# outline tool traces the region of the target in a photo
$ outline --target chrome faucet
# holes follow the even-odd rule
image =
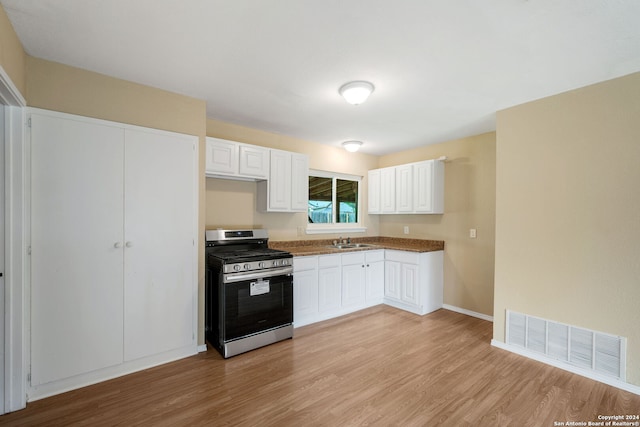
[[[351,240],[350,237],[347,237],[347,243],[350,244],[351,244]]]

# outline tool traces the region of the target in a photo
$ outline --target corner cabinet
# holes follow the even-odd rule
[[[368,214],[444,214],[444,162],[439,160],[428,160],[424,161],[369,171],[369,199],[375,201],[369,204]]]
[[[198,210],[197,137],[41,110],[31,109],[27,141],[30,145],[30,292],[30,374],[29,395],[31,399],[57,393],[194,354],[197,350],[197,216]]]
[[[268,180],[258,182],[257,205],[259,210],[265,212],[306,212],[308,208],[308,155],[272,149],[270,153],[270,171]]]
[[[217,138],[207,137],[206,142],[205,165],[205,176],[212,177],[243,180],[255,180],[268,179],[269,175],[269,154],[270,150],[266,148]]]

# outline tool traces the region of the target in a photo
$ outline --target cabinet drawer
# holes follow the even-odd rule
[[[316,269],[318,265],[318,256],[304,256],[302,257],[294,257],[293,266],[294,272],[299,271],[309,270]]]
[[[411,252],[392,250],[385,250],[385,260],[391,261],[395,261],[404,263],[417,264],[419,263],[419,253],[415,252]]]
[[[364,252],[366,261],[367,263],[380,261],[384,261],[384,250],[375,250],[371,251],[368,251]]]
[[[342,265],[364,264],[365,260],[365,256],[364,252],[355,252],[353,253],[343,254],[342,257]]]
[[[332,267],[339,266],[341,265],[340,256],[341,255],[323,255],[319,256],[318,264],[320,268],[327,267]]]

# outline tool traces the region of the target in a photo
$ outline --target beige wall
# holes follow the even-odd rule
[[[84,116],[193,135],[200,137],[200,153],[204,153],[204,139],[206,131],[206,105],[204,101],[88,71],[32,57],[27,57],[27,98],[29,106]],[[204,155],[200,155],[200,175],[199,208],[199,234],[202,239],[199,243],[199,278],[199,324],[198,343],[204,344],[204,196],[205,192],[204,167]]]
[[[18,90],[21,92],[22,96],[26,98],[25,69],[25,61],[26,55],[22,46],[4,9],[0,5],[0,64]]]
[[[447,156],[445,164],[445,213],[441,215],[380,215],[380,234],[386,236],[445,240],[444,273],[444,303],[490,316],[493,314],[495,208],[495,169],[496,133],[487,133],[478,136],[431,145],[380,157],[380,167],[390,166]],[[477,228],[477,239],[469,239],[469,228]],[[403,234],[403,226],[409,226],[409,235]]]
[[[500,111],[497,116],[497,187],[494,339],[504,342],[506,308],[520,312],[628,338],[627,382],[640,386],[640,72],[631,75]]]
[[[310,235],[303,234],[301,230],[307,225],[307,213],[262,213],[257,211],[256,202],[257,186],[255,182],[234,181],[214,178],[206,178],[206,228],[218,228],[264,227],[269,230],[271,240],[319,239],[334,238],[334,234]],[[348,153],[344,149],[325,145],[209,119],[207,123],[207,135],[214,137],[306,154],[310,157],[310,168],[315,169],[364,176],[362,195],[363,206],[367,206],[366,183],[367,171],[377,167],[379,157],[358,153]],[[349,233],[350,236],[356,237],[368,235],[379,235],[377,218],[364,214],[361,220],[367,229],[366,233]]]

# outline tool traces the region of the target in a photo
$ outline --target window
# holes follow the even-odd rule
[[[353,231],[364,231],[359,224],[360,220],[359,215],[360,205],[359,201],[361,176],[358,176],[311,170],[309,174],[308,229],[307,233],[320,232]]]

